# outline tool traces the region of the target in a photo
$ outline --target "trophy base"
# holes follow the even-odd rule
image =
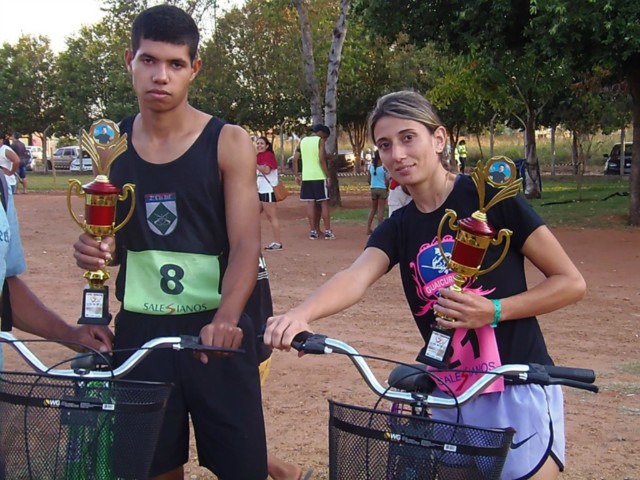
[[[446,329],[434,328],[431,333],[429,340],[423,349],[417,357],[416,360],[429,366],[439,369],[449,369],[449,361],[451,354],[451,343],[455,330],[453,329]]]
[[[78,324],[101,325],[108,325],[113,317],[109,312],[109,302],[108,287],[104,286],[101,288],[91,288],[87,286],[83,292],[83,296],[82,315],[78,321]]]

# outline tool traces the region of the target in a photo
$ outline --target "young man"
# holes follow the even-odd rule
[[[296,181],[301,187],[300,197],[301,201],[307,202],[307,212],[310,228],[309,239],[314,240],[319,238],[320,222],[321,216],[325,229],[323,236],[326,241],[335,239],[330,223],[330,213],[328,188],[330,184],[325,147],[326,140],[330,135],[330,129],[324,125],[316,124],[313,128],[313,134],[302,139],[299,148],[295,152],[292,164]],[[298,161],[301,157],[302,161],[302,177],[298,171]]]
[[[163,5],[144,10],[133,22],[130,48],[124,55],[141,112],[121,122],[120,131],[128,135],[128,150],[113,162],[109,177],[113,184],[135,183],[135,212],[130,222],[114,237],[105,238],[101,244],[84,234],[75,245],[75,257],[80,268],[94,270],[113,260],[121,264],[116,284],[116,295],[123,305],[116,318],[115,341],[118,349],[136,348],[153,337],[184,334],[199,335],[204,345],[244,349],[243,354],[209,356],[199,353],[200,363],[188,352],[156,352],[134,372],[135,378],[174,383],[151,472],[151,478],[182,480],[189,452],[189,419],[193,423],[200,463],[223,480],[264,480],[267,476],[266,446],[256,346],[257,334],[249,318],[242,313],[256,282],[260,247],[259,205],[255,189],[255,151],[250,136],[244,130],[195,109],[188,102],[188,89],[202,66],[197,54],[199,35],[194,19],[175,6]],[[118,222],[123,218],[129,205],[118,205]],[[122,362],[126,355],[116,354],[116,362]]]

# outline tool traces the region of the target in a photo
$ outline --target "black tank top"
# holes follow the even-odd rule
[[[146,315],[185,315],[211,311],[217,308],[220,300],[220,285],[226,265],[229,247],[225,217],[224,198],[217,157],[219,134],[225,122],[213,116],[193,144],[184,154],[169,163],[155,164],[143,160],[137,153],[132,143],[133,116],[120,123],[121,134],[128,134],[128,150],[113,162],[109,175],[110,181],[121,188],[127,182],[135,185],[135,208],[132,218],[117,234],[118,257],[121,265],[116,282],[116,296],[122,303],[123,311]],[[117,204],[117,225],[125,218],[129,210],[130,200],[125,200]]]

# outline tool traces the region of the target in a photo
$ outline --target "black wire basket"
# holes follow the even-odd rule
[[[329,438],[330,480],[454,480],[499,479],[515,430],[511,429],[487,429],[431,420],[430,418],[396,413],[348,405],[330,401]]]
[[[88,380],[28,373],[0,372],[0,479],[43,480],[86,480],[147,479],[171,387],[167,384],[118,380]]]

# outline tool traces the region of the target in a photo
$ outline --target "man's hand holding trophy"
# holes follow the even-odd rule
[[[127,135],[120,135],[118,125],[109,120],[101,119],[92,124],[89,132],[82,130],[81,149],[89,154],[93,162],[95,177],[90,183],[83,185],[76,179],[70,179],[67,194],[67,206],[73,220],[88,234],[100,241],[103,237],[113,235],[125,225],[132,216],[135,203],[132,199],[130,208],[125,218],[116,226],[116,203],[128,199],[129,193],[133,198],[134,186],[126,183],[121,189],[109,181],[108,174],[109,168],[113,161],[127,149]],[[83,293],[82,314],[78,323],[87,324],[108,325],[110,321],[108,288],[104,283],[111,277],[105,267],[99,270],[85,272],[84,277],[88,283]],[[83,222],[78,218],[72,208],[71,199],[74,195],[85,199]]]

